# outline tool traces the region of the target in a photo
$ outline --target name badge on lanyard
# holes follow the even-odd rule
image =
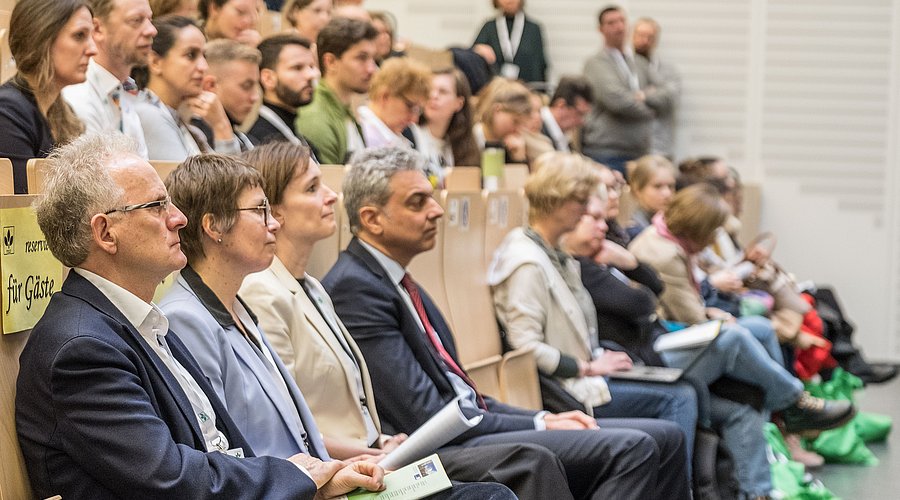
[[[517,53],[523,34],[525,17],[523,12],[519,11],[515,16],[513,22],[512,31],[510,34],[506,21],[505,16],[501,15],[496,18],[495,22],[502,55],[504,62],[501,66],[500,72],[503,77],[511,79],[517,79],[520,71],[519,66],[513,63],[514,58]]]

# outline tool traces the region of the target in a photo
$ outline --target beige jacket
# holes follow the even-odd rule
[[[598,333],[589,331],[583,312],[562,276],[556,270],[544,251],[525,235],[522,228],[516,228],[509,233],[495,253],[488,274],[488,282],[492,288],[495,313],[507,330],[507,339],[513,348],[526,348],[532,350],[542,373],[551,374],[556,371],[562,354],[584,361],[590,361],[592,357],[590,336]],[[590,414],[593,408],[611,400],[608,387],[603,377],[591,377],[558,379],[568,392],[585,405],[585,410]],[[575,274],[580,274],[578,263],[571,258],[568,262]]]
[[[669,320],[692,324],[706,322],[707,318],[703,300],[691,281],[691,264],[686,252],[674,242],[659,235],[657,229],[651,225],[641,232],[629,245],[629,249],[638,260],[654,268],[664,283],[665,288],[659,299],[660,316]]]
[[[343,347],[298,282],[277,257],[268,269],[248,276],[244,281],[239,294],[258,317],[260,328],[297,382],[313,414],[320,431],[327,437],[353,442],[361,446],[367,446],[367,432],[359,406],[360,396],[354,372],[356,367],[342,362],[337,353],[343,352]],[[380,424],[375,407],[369,374],[363,355],[339,319],[337,323],[345,340],[359,363],[368,410],[380,433]],[[321,307],[333,310],[333,305],[319,282],[307,274],[304,279],[327,300]]]

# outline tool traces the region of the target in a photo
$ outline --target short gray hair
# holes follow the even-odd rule
[[[348,164],[349,168],[342,183],[343,202],[347,213],[351,233],[356,235],[361,227],[359,211],[363,206],[383,207],[388,201],[391,195],[389,184],[391,178],[397,173],[403,171],[418,171],[425,175],[426,158],[415,150],[397,147],[383,147],[358,151],[352,156]]]
[[[124,190],[110,177],[109,168],[111,162],[126,155],[137,154],[137,145],[131,138],[119,133],[111,134],[86,134],[67,144],[54,150],[48,158],[46,177],[44,185],[44,195],[36,201],[34,206],[37,220],[52,254],[66,266],[73,267],[80,265],[88,257],[92,239],[90,221],[93,216],[111,209],[124,195]]]

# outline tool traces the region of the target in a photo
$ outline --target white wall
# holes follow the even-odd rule
[[[775,257],[801,278],[835,285],[858,328],[858,340],[871,358],[900,360],[900,180],[897,144],[899,128],[897,107],[900,100],[900,0],[685,0],[634,0],[621,2],[632,17],[654,16],[663,26],[660,54],[682,70],[685,90],[679,115],[679,155],[714,154],[728,158],[749,181],[763,183],[762,227],[781,236]],[[398,17],[400,35],[433,47],[470,44],[483,21],[492,15],[490,0],[366,0],[367,8],[389,10]],[[584,0],[527,0],[527,12],[544,25],[554,78],[567,73],[579,73],[584,59],[600,47],[595,15],[606,3]]]

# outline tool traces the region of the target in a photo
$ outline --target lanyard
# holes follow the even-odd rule
[[[495,22],[502,54],[505,62],[512,62],[518,50],[524,29],[525,14],[520,10],[515,16],[513,22],[512,33],[509,32],[506,21],[505,16],[501,15],[496,18]]]
[[[629,85],[629,87],[632,91],[636,91],[640,90],[640,85],[638,76],[627,63],[624,53],[615,48],[608,48],[612,57],[616,62],[623,77],[625,77]]]

